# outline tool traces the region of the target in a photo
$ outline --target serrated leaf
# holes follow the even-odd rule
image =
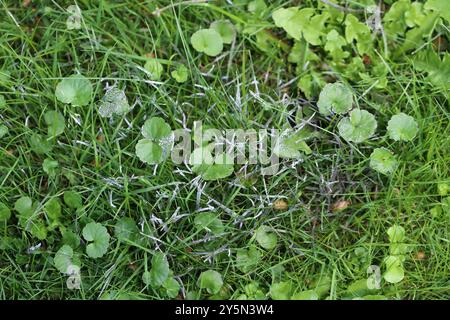
[[[366,110],[355,109],[351,111],[349,117],[344,118],[338,123],[338,127],[339,133],[345,140],[357,143],[360,143],[370,138],[374,134],[377,127],[377,123],[374,116]]]
[[[375,148],[370,157],[370,167],[375,170],[383,174],[387,175],[392,173],[396,168],[398,163],[394,156],[392,152],[385,148]]]
[[[141,132],[144,137],[148,139],[152,139],[157,140],[163,139],[169,137],[172,133],[171,127],[161,118],[159,117],[153,117],[145,121],[144,125],[142,127]]]
[[[184,65],[178,65],[176,69],[171,72],[171,76],[179,83],[183,83],[187,81],[188,77],[188,70],[186,66]]]
[[[324,115],[328,115],[332,112],[339,114],[347,113],[352,108],[353,100],[353,96],[352,92],[348,87],[341,83],[332,83],[326,85],[322,90],[319,96],[319,99],[317,103],[320,113]]]
[[[417,134],[419,129],[417,123],[414,118],[410,116],[403,113],[398,113],[400,114],[395,115],[389,120],[387,128],[388,134],[390,138],[396,141],[410,141],[414,139]]]
[[[89,257],[94,258],[99,258],[106,254],[109,244],[110,236],[106,228],[102,225],[100,223],[90,222],[83,228],[82,233],[84,239],[89,242],[86,248],[86,252]]]
[[[70,208],[73,209],[78,209],[82,207],[82,199],[81,195],[77,192],[73,191],[65,191],[63,196],[65,204]]]

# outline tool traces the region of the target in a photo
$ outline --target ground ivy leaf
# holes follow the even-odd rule
[[[217,294],[223,286],[223,282],[221,274],[216,271],[212,270],[208,270],[201,273],[198,280],[198,284],[201,289],[206,289],[208,293],[213,294]]]
[[[418,125],[414,118],[410,116],[402,113],[392,116],[388,123],[387,130],[390,138],[396,141],[409,141],[413,140],[418,132]]]
[[[194,33],[191,37],[191,43],[195,50],[199,52],[204,53],[209,56],[216,56],[222,52],[223,48],[223,43],[221,35],[215,30],[211,29],[201,29]]]
[[[77,192],[73,191],[65,191],[63,196],[65,204],[70,208],[73,209],[78,209],[82,207],[82,199],[81,195]]]
[[[65,128],[65,120],[62,114],[61,113],[57,111],[51,110],[52,111],[47,111],[44,116],[44,119],[48,127],[48,136],[51,137],[55,137],[63,133]]]
[[[94,222],[90,222],[82,229],[83,238],[90,243],[87,245],[86,250],[87,255],[92,258],[100,258],[106,253],[109,246],[110,236],[106,228],[102,224]]]
[[[165,255],[165,254],[157,252],[153,255],[152,260],[152,266],[149,272],[148,284],[155,288],[159,288],[165,282],[169,275],[170,270],[169,268],[169,264]]]
[[[202,230],[204,229],[215,234],[219,234],[223,232],[224,231],[224,227],[222,221],[218,218],[216,214],[209,212],[203,212],[197,214],[194,220],[194,223],[198,229]]]
[[[84,106],[88,104],[91,100],[93,89],[91,82],[81,74],[74,74],[58,83],[55,93],[57,99],[64,103],[71,104],[74,106]]]
[[[366,110],[354,109],[356,110],[351,111],[349,117],[346,117],[340,120],[338,124],[339,133],[345,140],[357,143],[360,143],[370,138],[374,134],[377,127],[377,123],[374,116]]]
[[[266,226],[261,226],[255,231],[256,240],[260,246],[268,250],[270,250],[276,247],[277,243],[277,236],[275,233],[271,232],[271,228],[270,228]]]
[[[224,44],[230,44],[235,40],[236,36],[236,29],[234,25],[228,20],[217,20],[219,21],[215,21],[210,25],[210,29],[217,31],[221,37]]]
[[[390,174],[394,171],[398,164],[396,159],[392,152],[385,148],[375,148],[370,157],[370,167],[375,170],[381,173],[386,175]]]
[[[181,64],[179,65],[178,65],[176,69],[171,72],[171,76],[179,83],[182,83],[187,81],[188,77],[188,70],[186,66]]]
[[[9,208],[4,203],[0,202],[0,222],[5,221],[7,221],[11,216],[11,212]]]
[[[154,81],[156,81],[160,79],[163,72],[163,67],[162,65],[157,59],[151,58],[152,59],[148,59],[144,66],[144,69],[150,73],[150,79]]]
[[[339,114],[347,113],[352,108],[353,100],[353,96],[352,92],[348,87],[341,83],[332,83],[326,85],[322,90],[319,96],[319,99],[317,103],[320,113],[324,115],[328,115],[332,112]]]

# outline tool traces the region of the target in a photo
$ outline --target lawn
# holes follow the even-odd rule
[[[448,101],[450,89],[450,3],[445,0],[270,1],[266,0],[118,1],[0,1],[0,299],[436,299],[450,299],[450,110]],[[268,132],[268,152],[280,163],[270,173],[261,159],[231,162],[209,146],[238,143],[212,135],[211,141],[199,141],[194,132],[205,132],[243,129]],[[173,130],[186,133],[193,153],[177,163],[172,155],[177,145]],[[250,136],[243,137],[244,155],[263,148],[249,146]],[[274,146],[273,132],[282,133]]]

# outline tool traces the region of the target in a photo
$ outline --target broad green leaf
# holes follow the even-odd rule
[[[415,69],[422,72],[426,72],[428,76],[426,78],[432,85],[443,88],[445,90],[450,90],[450,55],[448,52],[444,53],[442,60],[438,54],[438,53],[431,49],[429,50],[424,50],[418,53],[416,57],[413,60],[413,65]]]
[[[57,269],[62,273],[66,274],[70,273],[70,267],[72,267],[76,266],[79,268],[80,263],[78,259],[74,257],[74,253],[72,248],[71,247],[67,245],[63,245],[56,253],[54,259],[54,264]]]
[[[171,72],[171,76],[179,83],[182,83],[187,81],[188,77],[188,73],[189,73],[187,68],[185,65],[179,64],[176,69]]]
[[[334,61],[338,62],[345,58],[349,56],[349,53],[344,51],[342,47],[346,45],[346,41],[345,38],[340,35],[337,31],[333,29],[327,34],[324,49],[329,52]]]
[[[425,43],[425,39],[430,37],[435,27],[439,14],[437,13],[429,12],[425,17],[422,23],[418,26],[407,31],[406,34],[405,39],[402,45],[397,53],[398,57],[408,51],[419,47]]]
[[[223,48],[223,41],[221,36],[216,30],[210,29],[201,29],[193,34],[191,37],[191,43],[195,50],[199,52],[204,53],[209,56],[216,56],[222,52]]]
[[[73,209],[78,209],[82,207],[82,199],[81,195],[77,192],[73,191],[65,191],[63,196],[65,204],[70,208]]]
[[[307,290],[305,291],[299,292],[291,296],[293,297],[289,298],[292,300],[317,300],[320,298],[315,290]]]
[[[0,202],[0,222],[7,221],[11,216],[11,212],[9,208],[4,203]]]
[[[289,281],[285,281],[283,282],[273,283],[270,287],[270,295],[273,300],[289,300],[291,296],[292,287],[292,283]]]
[[[81,74],[74,74],[58,83],[55,93],[57,99],[64,103],[71,104],[74,106],[84,106],[88,104],[91,100],[93,89],[91,82]]]
[[[32,150],[38,154],[47,154],[52,150],[53,146],[52,146],[51,142],[41,136],[41,135],[34,133],[30,136],[29,140],[30,146]]]
[[[367,279],[360,279],[351,283],[347,288],[345,292],[345,295],[351,298],[358,297],[362,297],[369,294],[370,294],[377,290],[369,289],[369,288],[367,284]]]
[[[223,44],[230,44],[235,40],[236,36],[236,29],[234,25],[228,20],[219,20],[212,23],[211,22],[210,29],[211,29],[215,30],[221,36]]]
[[[438,194],[441,196],[447,196],[450,192],[450,185],[449,183],[441,182],[443,183],[438,183],[437,188]]]
[[[142,139],[138,141],[135,150],[136,154],[140,160],[148,164],[157,164],[164,160],[163,155],[163,149],[156,143],[149,139]]]
[[[248,3],[247,10],[252,13],[256,15],[262,14],[264,10],[267,9],[267,6],[264,0],[253,0]]]
[[[391,243],[398,243],[403,242],[405,235],[405,230],[403,227],[396,225],[392,225],[387,231],[388,236]]]
[[[72,248],[77,248],[80,246],[81,240],[79,235],[68,229],[66,229],[66,230],[62,232],[62,238],[63,244],[70,246]]]
[[[236,264],[237,268],[238,268],[244,272],[248,272],[252,270],[259,262],[261,258],[261,254],[259,250],[254,246],[250,246],[248,249],[242,248],[241,248],[237,250],[236,259]]]
[[[261,226],[255,231],[256,240],[260,246],[268,250],[270,250],[276,247],[277,243],[277,236],[275,233],[271,232],[271,228],[270,228],[266,226]]]
[[[372,46],[372,41],[371,31],[367,24],[359,21],[358,18],[351,14],[348,14],[345,21],[346,28],[345,29],[345,36],[348,43],[356,42],[356,47],[360,55],[369,53]]]
[[[303,128],[293,133],[292,130],[287,130],[283,132],[277,140],[273,150],[275,154],[283,158],[300,158],[301,156],[300,150],[307,155],[311,154],[313,152],[309,147],[306,142],[307,139],[313,136],[312,132],[307,128]]]
[[[194,223],[197,228],[201,230],[205,229],[206,230],[213,233],[214,234],[219,234],[223,232],[224,231],[224,227],[222,221],[218,218],[216,214],[209,212],[203,212],[197,214],[194,220]]]
[[[89,257],[94,258],[99,258],[103,256],[107,251],[109,246],[110,236],[106,228],[102,225],[100,223],[90,222],[82,229],[83,238],[90,243],[86,246],[86,252]]]
[[[163,67],[162,65],[157,59],[151,58],[152,59],[148,59],[144,66],[144,69],[150,73],[150,79],[154,81],[156,81],[160,79],[163,72]]]
[[[388,175],[392,173],[396,168],[398,164],[396,159],[392,152],[385,148],[375,148],[370,157],[370,167],[375,170],[383,174]]]
[[[163,139],[169,137],[172,133],[171,127],[161,118],[159,117],[153,117],[145,121],[144,125],[142,127],[141,132],[144,137],[148,139],[152,139],[157,140]]]
[[[424,6],[424,8],[428,10],[432,10],[440,14],[440,16],[449,22],[450,22],[450,2],[447,0],[427,0]]]
[[[401,259],[397,256],[388,256],[384,261],[384,262],[386,266],[386,271],[383,276],[386,281],[390,283],[397,283],[403,280],[404,276],[404,271]]]
[[[163,283],[162,285],[165,290],[167,296],[172,299],[177,297],[180,290],[180,285],[176,279],[172,277],[168,277]]]
[[[110,87],[105,93],[100,104],[99,108],[99,112],[100,116],[105,117],[111,117],[114,115],[120,116],[125,114],[131,110],[129,103],[124,90],[120,90],[119,88],[115,87]]]
[[[115,225],[114,230],[115,235],[118,240],[127,240],[134,241],[136,240],[136,236],[139,234],[139,230],[137,226],[135,221],[132,218],[128,217],[122,217],[117,221]]]
[[[169,268],[169,264],[165,255],[165,254],[157,252],[153,255],[151,264],[152,264],[151,268],[149,272],[147,280],[149,282],[143,282],[155,288],[159,288],[165,282],[169,275],[170,270]]]
[[[44,207],[45,212],[50,220],[56,220],[61,217],[61,205],[59,200],[57,199],[59,198],[53,198],[46,202],[46,203]]]
[[[227,154],[223,154],[219,155],[214,158],[206,147],[200,147],[195,149],[191,155],[190,160],[190,164],[193,166],[192,171],[195,173],[200,174],[203,179],[208,181],[222,179],[231,175],[234,171],[234,166],[233,161]]]
[[[346,140],[356,143],[360,143],[368,139],[373,136],[377,127],[377,123],[374,116],[366,110],[355,109],[350,112],[349,117],[342,118],[338,124],[339,134]]]
[[[402,113],[392,116],[388,123],[387,130],[390,138],[396,141],[410,141],[414,139],[417,134],[419,129],[417,123],[414,118],[410,116]]]
[[[319,96],[319,99],[317,103],[320,113],[324,115],[328,115],[332,112],[339,114],[343,114],[347,112],[352,108],[353,100],[353,95],[351,90],[345,85],[341,83],[332,83],[326,85],[322,90]]]
[[[272,13],[272,17],[274,21],[276,26],[284,29],[287,33],[290,36],[296,40],[300,40],[302,36],[301,28],[300,26],[306,22],[304,20],[302,23],[302,15],[299,14],[299,7],[293,7],[291,8],[281,8],[277,10]],[[309,16],[313,15],[311,13]]]
[[[65,120],[63,116],[60,112],[52,110],[51,111],[47,111],[44,116],[45,121],[48,127],[48,136],[51,137],[55,137],[63,133],[65,128]]]
[[[32,199],[28,197],[24,196],[24,197],[19,198],[15,203],[14,209],[20,214],[22,215],[29,216],[33,213]]]
[[[217,294],[223,286],[223,282],[221,274],[216,271],[212,270],[208,270],[201,273],[198,280],[198,286],[202,289],[206,289],[208,293],[213,294]]]
[[[44,159],[42,166],[45,173],[46,173],[50,176],[54,176],[56,174],[58,166],[59,166],[57,161],[50,159],[46,158],[48,159]]]
[[[407,26],[412,28],[413,27],[418,26],[424,23],[426,16],[424,13],[423,7],[423,3],[415,2],[413,2],[410,7],[405,13],[405,19]]]

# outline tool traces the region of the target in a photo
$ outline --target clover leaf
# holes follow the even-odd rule
[[[91,82],[81,74],[75,74],[66,78],[59,82],[56,88],[55,94],[57,99],[62,102],[67,104],[71,104],[74,106],[84,106],[88,104],[91,100],[93,89]]]
[[[397,283],[403,280],[404,276],[404,271],[401,258],[397,256],[388,256],[384,261],[386,267],[386,271],[383,276],[386,281],[390,283]]]
[[[170,270],[169,268],[169,264],[166,257],[163,253],[158,252],[153,255],[152,260],[152,266],[150,271],[145,271],[142,278],[144,283],[151,286],[155,288],[159,288],[165,282],[169,275]]]
[[[154,117],[147,120],[142,127],[141,132],[145,139],[139,140],[136,146],[136,154],[139,158],[142,161],[149,164],[158,164],[168,157],[170,151],[173,146],[174,137],[170,127],[162,118]]]
[[[163,66],[157,59],[151,58],[149,59],[148,59],[144,66],[144,69],[150,73],[150,79],[154,81],[156,81],[160,79],[163,72]]]
[[[213,233],[214,234],[219,234],[223,232],[224,231],[224,227],[222,221],[218,218],[216,214],[209,212],[204,212],[197,214],[194,220],[194,223],[197,228],[201,230],[205,229],[206,230]]]
[[[191,155],[190,160],[190,164],[193,165],[192,171],[195,173],[200,174],[203,179],[207,181],[216,180],[224,178],[230,176],[234,171],[234,166],[233,161],[229,155],[225,154],[220,154],[215,157],[213,157],[211,153],[207,147],[200,147],[195,149]]]
[[[87,245],[86,250],[87,255],[92,258],[100,258],[106,253],[109,246],[110,236],[106,228],[102,224],[94,222],[90,222],[83,228],[82,233],[84,239],[90,243]]]
[[[385,148],[375,148],[370,157],[370,167],[375,170],[383,174],[387,175],[393,172],[397,166],[397,162],[392,152]]]
[[[79,267],[80,262],[78,258],[74,256],[73,248],[68,245],[63,245],[56,253],[53,261],[56,268],[62,273],[66,274],[70,273],[70,267],[73,267],[74,265]]]
[[[377,127],[377,123],[375,119],[374,115],[365,110],[356,109],[351,111],[349,117],[346,117],[340,120],[338,124],[338,129],[340,134],[345,140],[357,143],[360,143],[370,138],[374,134]]]
[[[114,115],[120,116],[125,114],[131,110],[129,103],[124,91],[116,87],[110,87],[105,93],[100,104],[99,108],[99,112],[100,116],[105,117],[111,117]]]
[[[347,112],[352,108],[353,100],[353,95],[351,90],[345,85],[341,83],[333,83],[325,85],[325,86],[320,93],[318,102],[317,103],[320,113],[324,115],[328,115],[333,112],[339,114],[343,114]]]
[[[80,194],[74,191],[65,191],[63,197],[65,203],[69,208],[74,209],[78,209],[82,207],[82,198]]]
[[[222,52],[223,48],[223,41],[221,36],[216,30],[212,29],[201,29],[193,34],[191,37],[191,43],[195,50],[199,52],[204,53],[209,56],[216,56]]]
[[[399,113],[399,114],[392,116],[388,123],[387,130],[390,138],[396,141],[409,141],[413,140],[418,132],[418,125],[414,118],[410,116],[403,113]]]
[[[270,228],[266,226],[261,226],[255,231],[256,240],[260,246],[268,250],[270,250],[276,247],[277,243],[277,236],[275,233],[271,232],[271,228]]]
[[[4,203],[0,202],[0,222],[5,221],[7,221],[11,216],[11,212],[9,208]]]
[[[211,22],[210,29],[211,29],[215,30],[221,36],[223,44],[230,44],[235,40],[236,36],[236,29],[234,25],[228,20],[219,20],[212,23]]]
[[[171,72],[171,76],[179,83],[182,83],[187,81],[188,77],[188,70],[186,66],[181,64],[179,65],[178,65],[176,69]]]
[[[217,294],[223,286],[223,282],[221,274],[216,271],[212,270],[208,270],[201,273],[198,280],[198,284],[201,289],[206,289],[208,293],[213,294]]]

